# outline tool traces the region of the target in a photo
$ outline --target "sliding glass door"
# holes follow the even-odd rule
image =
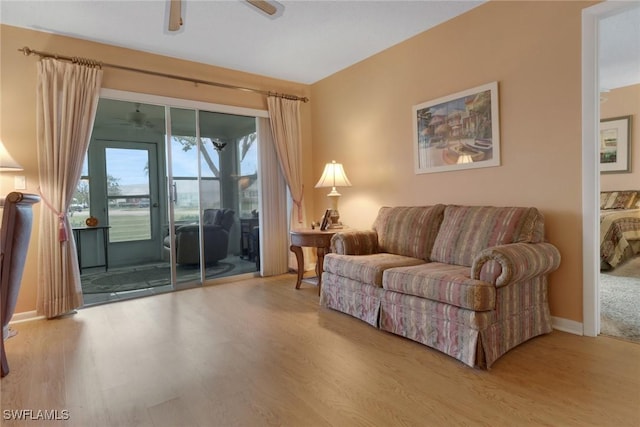
[[[84,217],[96,216],[101,224],[109,227],[108,247],[109,269],[115,271],[154,269],[153,287],[165,286],[164,290],[198,285],[209,279],[257,271],[259,250],[258,205],[258,157],[255,117],[168,106],[104,99],[100,100],[88,156],[88,162],[76,195],[80,206],[86,206],[85,213],[77,215],[75,227],[83,227]],[[83,260],[90,259],[92,254],[101,250],[100,245],[88,243],[82,246]]]
[[[200,267],[201,282],[235,270],[239,273],[247,272],[252,262],[256,266],[253,271],[257,270],[259,235],[257,224],[258,190],[256,119],[251,117],[171,107],[169,111],[171,125],[168,134],[170,152],[168,156],[167,179],[170,184],[170,217],[174,226],[174,243],[177,268],[176,280],[180,282],[190,276],[189,265]],[[249,230],[243,228],[247,218],[254,218],[255,227]]]
[[[173,241],[175,250],[176,282],[189,281],[193,274],[193,268],[200,267],[201,282],[235,271],[239,273],[247,272],[254,262],[256,266],[250,271],[257,271],[257,246],[259,239],[259,229],[251,230],[251,235],[242,230],[243,218],[250,217],[257,218],[258,192],[256,122],[255,117],[242,116],[172,107],[169,111],[170,128],[168,134],[170,152],[168,156],[167,179],[170,183],[169,216],[174,227]]]

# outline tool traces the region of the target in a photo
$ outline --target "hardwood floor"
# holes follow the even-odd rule
[[[572,426],[640,426],[640,345],[606,337],[586,338],[556,331],[523,344],[498,360],[490,371],[474,370],[432,349],[373,328],[349,316],[319,307],[316,289],[307,285],[296,291],[294,274],[265,279],[251,279],[81,309],[75,315],[56,320],[27,322],[12,326],[20,333],[6,342],[11,373],[1,381],[2,426],[251,426],[274,425],[305,426],[415,426],[468,425],[512,426],[533,425]],[[10,421],[16,410],[31,410],[27,418],[37,418],[39,410],[56,411],[60,421]]]

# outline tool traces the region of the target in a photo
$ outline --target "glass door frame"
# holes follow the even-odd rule
[[[171,274],[171,282],[174,288],[178,285],[177,262],[177,254],[174,249],[176,246],[176,236],[175,229],[176,215],[175,211],[177,200],[177,188],[174,178],[172,150],[172,139],[173,137],[171,109],[178,108],[188,110],[192,110],[194,114],[194,131],[196,140],[200,140],[199,110],[195,109],[165,105],[165,119],[166,133],[165,148],[167,159],[167,214],[169,226],[170,247],[172,248],[170,252]],[[202,221],[198,220],[198,233],[199,237],[198,248],[200,258],[202,258],[204,253],[204,233]],[[197,161],[196,174],[197,187],[200,188],[201,182],[200,144],[195,144],[196,151],[195,153]],[[206,279],[206,264],[200,261],[200,280],[198,285],[202,285]],[[202,196],[199,191],[198,198],[198,213],[201,213]]]

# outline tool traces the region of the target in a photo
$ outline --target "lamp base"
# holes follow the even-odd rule
[[[337,209],[332,209],[329,216],[330,220],[330,223],[327,228],[330,229],[339,229],[343,228],[343,226],[339,219],[341,218]]]

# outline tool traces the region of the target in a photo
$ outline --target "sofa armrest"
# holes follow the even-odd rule
[[[471,273],[473,279],[482,280],[494,284],[499,287],[512,283],[526,280],[555,271],[560,266],[561,256],[557,248],[549,243],[515,243],[488,248],[482,251],[476,256],[473,262]]]
[[[377,233],[372,230],[358,230],[356,231],[339,232],[332,236],[331,243],[331,250],[333,253],[345,255],[368,255],[378,253],[378,240]]]

